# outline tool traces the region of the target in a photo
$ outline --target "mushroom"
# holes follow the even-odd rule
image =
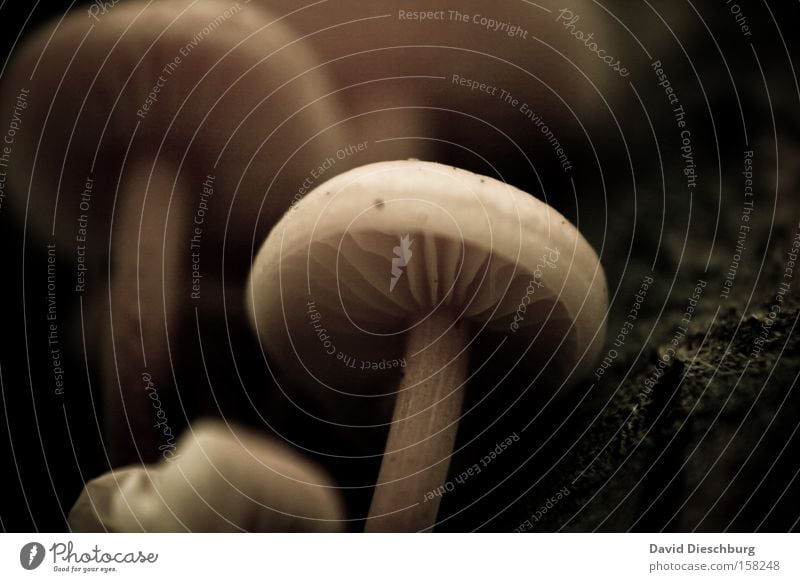
[[[344,522],[343,505],[336,489],[326,475],[313,464],[282,444],[246,429],[219,421],[198,421],[182,436],[175,451],[156,464],[148,466],[131,466],[109,472],[87,483],[69,514],[68,523],[74,532],[172,532],[183,531],[208,532],[252,531],[261,532],[339,532]]]
[[[175,402],[180,373],[172,365],[186,335],[196,336],[195,309],[207,309],[217,318],[224,310],[223,286],[230,296],[242,291],[248,270],[251,247],[288,208],[312,168],[352,141],[335,125],[340,117],[323,74],[315,68],[316,58],[283,21],[254,3],[227,3],[221,0],[142,1],[124,2],[93,18],[78,10],[38,32],[17,52],[3,80],[6,96],[27,89],[26,105],[11,154],[8,181],[15,194],[8,199],[38,240],[53,243],[57,258],[73,268],[74,278],[59,283],[59,292],[71,288],[83,302],[88,322],[95,318],[100,334],[87,323],[88,352],[102,368],[108,441],[112,465],[157,456],[156,445],[173,436],[160,427],[147,393],[154,389],[166,409],[171,401],[173,427],[194,395]]]
[[[595,253],[576,228],[550,206],[500,181],[441,164],[411,160],[371,164],[337,176],[313,191],[274,226],[255,260],[247,290],[251,321],[264,348],[289,382],[309,399],[322,403],[323,421],[355,429],[387,422],[393,405],[391,424],[366,526],[369,531],[422,531],[434,526],[440,497],[432,494],[445,482],[468,377],[468,352],[476,334],[491,333],[502,339],[499,352],[520,354],[519,363],[542,372],[554,386],[567,387],[579,380],[590,368],[603,346],[608,298],[604,272]]]

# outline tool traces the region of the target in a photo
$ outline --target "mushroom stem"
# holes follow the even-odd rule
[[[170,163],[134,161],[125,171],[117,196],[117,206],[110,239],[111,269],[109,276],[109,311],[104,371],[107,448],[113,465],[156,460],[164,446],[173,446],[181,426],[172,408],[175,393],[169,348],[169,337],[175,337],[181,292],[189,264],[181,259],[187,258],[189,218],[182,181],[175,182],[176,171]]]
[[[409,331],[406,348],[407,367],[399,388],[384,456],[365,528],[367,532],[429,531],[435,523],[442,491],[447,475],[458,426],[468,368],[467,345],[469,340],[468,326],[451,315],[438,313],[431,315]]]

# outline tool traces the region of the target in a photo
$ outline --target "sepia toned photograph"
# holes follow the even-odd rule
[[[717,570],[775,580],[792,575],[791,555],[758,547],[761,534],[791,534],[800,528],[800,292],[800,94],[797,2],[734,0],[406,1],[307,0],[128,0],[32,3],[0,2],[3,49],[0,71],[0,314],[0,467],[4,476],[0,531],[11,535],[9,579],[29,571],[142,576],[159,568],[146,535],[113,551],[102,549],[108,534],[340,533],[317,542],[356,547],[376,533],[548,534],[543,543],[563,544],[570,534],[591,534],[581,544],[612,534],[638,556],[638,577]],[[475,536],[492,547],[508,537]]]

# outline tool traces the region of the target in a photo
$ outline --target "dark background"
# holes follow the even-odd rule
[[[611,368],[590,391],[588,382],[538,415],[544,404],[534,390],[519,392],[530,381],[517,372],[461,423],[458,443],[467,444],[454,460],[450,475],[457,475],[514,431],[522,437],[480,477],[444,497],[442,530],[513,530],[539,512],[533,530],[688,531],[785,531],[798,529],[800,485],[798,374],[800,370],[798,275],[758,359],[747,357],[772,303],[800,217],[800,97],[797,80],[800,53],[794,28],[800,16],[800,4],[744,2],[758,55],[757,62],[721,2],[695,3],[715,37],[713,41],[688,4],[673,3],[667,8],[682,46],[635,8],[622,12],[637,34],[666,36],[662,59],[693,121],[694,148],[703,184],[690,199],[684,196],[672,121],[646,62],[633,68],[642,99],[652,111],[653,136],[630,93],[612,106],[631,141],[622,144],[610,133],[599,152],[606,188],[600,191],[596,169],[576,174],[578,199],[556,195],[552,202],[576,223],[600,252],[613,294],[618,293],[609,322],[609,338],[616,334],[644,275],[651,272],[655,280],[634,331]],[[64,366],[71,380],[66,397],[55,397],[44,379],[49,364],[44,346],[46,257],[41,241],[32,241],[11,213],[0,213],[1,284],[0,291],[0,466],[3,476],[0,529],[7,531],[60,531],[66,528],[65,516],[86,481],[108,469],[97,421],[102,397],[95,371],[80,358],[80,345],[68,354]],[[743,149],[755,150],[756,191],[754,220],[731,299],[719,300],[719,291],[734,250],[741,206]],[[19,32],[23,38],[40,23],[70,7],[70,3],[54,1],[35,5],[5,3],[0,10],[4,56],[10,51]],[[697,279],[709,281],[690,331],[650,395],[640,389],[670,340]],[[480,164],[445,149],[440,159],[481,171]],[[240,406],[246,395],[232,395],[230,406],[244,422],[255,423],[255,417]],[[523,171],[512,179],[535,194],[541,188]],[[475,386],[488,386],[500,371],[489,369]],[[243,352],[255,349],[245,331],[237,336]],[[58,309],[66,315],[76,302],[65,294]],[[302,435],[302,428],[285,419],[287,434]],[[222,382],[230,372],[222,364],[216,373]],[[467,400],[477,401],[482,393],[475,387]],[[590,157],[576,146],[578,163]],[[57,278],[67,280],[70,275],[62,266]],[[307,444],[330,435],[311,434]],[[570,494],[551,502],[566,487]],[[500,419],[487,428],[486,418]]]

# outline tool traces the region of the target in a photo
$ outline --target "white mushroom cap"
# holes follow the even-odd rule
[[[68,516],[70,527],[77,532],[167,532],[186,531],[213,532],[240,531],[276,532],[299,531],[338,531],[343,529],[343,504],[330,479],[316,466],[279,442],[238,427],[229,426],[220,421],[200,421],[182,437],[168,458],[154,465],[122,468],[105,474],[87,484]]]
[[[299,373],[335,392],[374,394],[379,377],[399,373],[403,334],[436,310],[448,309],[454,318],[472,321],[476,330],[505,335],[513,343],[532,346],[523,363],[546,367],[546,375],[568,384],[585,374],[602,348],[608,299],[604,272],[593,249],[572,224],[550,206],[500,181],[443,165],[410,160],[371,164],[335,177],[309,194],[275,226],[257,256],[248,286],[250,315],[267,352],[274,355],[279,367],[291,371],[293,383]],[[385,363],[377,369],[347,366],[348,356],[358,362]]]
[[[25,211],[35,233],[49,238],[54,225],[56,240],[73,245],[78,216],[90,215],[95,256],[106,248],[98,227],[109,218],[119,180],[140,186],[142,208],[150,175],[134,162],[165,162],[174,169],[175,191],[151,192],[146,203],[164,213],[188,212],[193,218],[208,174],[215,176],[213,210],[203,223],[206,242],[213,234],[248,249],[253,233],[252,217],[260,211],[265,230],[284,213],[310,168],[350,141],[335,128],[338,115],[323,73],[316,69],[317,58],[281,18],[256,3],[232,3],[221,0],[176,0],[151,2],[139,0],[120,4],[96,21],[80,9],[35,34],[16,52],[3,79],[4,95],[10,99],[21,87],[30,89],[20,128],[14,144],[9,182],[14,192],[8,202],[21,213]],[[89,177],[94,180],[90,210],[81,207],[81,196]],[[3,100],[4,112],[14,107]],[[225,231],[229,208],[231,226]]]
[[[27,220],[26,230],[34,239],[57,243],[56,258],[74,267],[84,299],[86,322],[71,327],[83,335],[87,354],[99,368],[104,392],[106,435],[113,464],[123,464],[155,454],[151,409],[139,381],[145,368],[162,390],[165,407],[178,413],[175,395],[195,366],[184,366],[181,348],[195,331],[195,313],[221,315],[226,297],[238,297],[247,275],[252,239],[260,240],[286,210],[311,169],[350,141],[335,126],[340,117],[316,57],[281,17],[254,3],[219,0],[133,0],[120,3],[96,19],[77,9],[42,28],[16,49],[2,80],[0,111],[12,113],[14,96],[23,88],[29,89],[8,165],[8,205]],[[237,326],[239,313],[225,311],[226,320]],[[82,348],[81,337],[70,347]]]

